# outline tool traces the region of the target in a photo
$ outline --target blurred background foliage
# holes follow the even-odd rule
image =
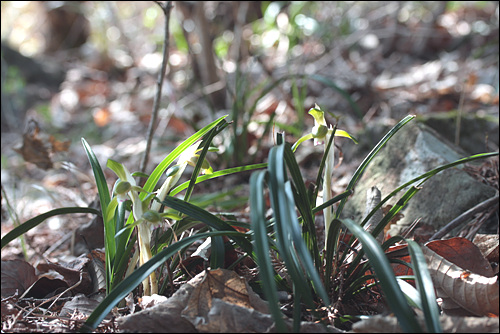
[[[398,121],[410,113],[422,120],[432,119],[441,133],[455,142],[457,121],[463,118],[460,143],[468,153],[484,152],[486,135],[492,150],[498,149],[498,2],[492,1],[250,1],[175,2],[170,18],[169,59],[150,165],[155,165],[181,140],[222,115],[229,114],[233,125],[214,140],[220,155],[208,154],[214,169],[266,161],[276,131],[284,130],[291,142],[310,130],[314,120],[305,113],[317,102],[327,113],[327,122],[335,122],[362,141],[356,146],[340,138],[338,142],[351,165],[345,162],[337,171],[339,179],[351,172],[365,153]],[[79,173],[87,174],[89,165],[79,143],[84,136],[103,163],[109,158],[137,167],[144,151],[164,42],[164,15],[158,5],[151,1],[1,1],[2,76],[2,185],[30,176],[40,180],[54,172],[41,170],[25,162],[12,148],[19,145],[29,119],[35,118],[41,129],[40,134],[52,135],[59,141],[71,140],[68,152],[55,152],[56,166],[76,166]],[[87,177],[51,182],[79,188],[87,201],[92,190]],[[311,145],[298,160],[305,169],[313,164],[320,151]],[[478,138],[468,137],[467,128]]]
[[[252,2],[232,2],[228,1],[200,2],[175,1],[170,26],[169,84],[165,88],[164,106],[172,112],[168,104],[175,103],[191,94],[189,112],[182,103],[173,114],[192,126],[207,115],[195,109],[210,109],[212,118],[216,112],[232,109],[238,87],[254,88],[264,79],[277,79],[285,74],[325,74],[347,91],[365,112],[374,105],[372,100],[363,101],[363,96],[377,75],[386,69],[386,63],[406,65],[402,54],[423,60],[439,59],[439,52],[450,52],[463,59],[483,59],[494,55],[498,42],[498,3],[493,1],[383,2],[262,1]],[[74,71],[80,63],[97,72],[101,83],[112,79],[124,82],[143,80],[144,86],[123,87],[122,94],[138,93],[146,96],[161,65],[161,52],[164,41],[163,12],[154,2],[126,2],[2,1],[1,42],[19,51],[21,55],[39,60],[51,75],[60,70],[66,75],[62,81],[68,86]],[[4,75],[4,91],[11,97],[22,95],[23,79],[9,66]],[[106,96],[81,107],[91,108],[94,114],[106,115],[105,107],[113,97]],[[293,81],[286,81],[279,88],[287,93],[277,99],[285,102],[293,93]],[[335,97],[325,108],[347,109],[345,103]],[[106,88],[102,86],[86,88],[88,94],[107,95]],[[191,105],[201,93],[209,104]],[[63,100],[72,98],[63,85],[51,91],[62,90]],[[314,87],[309,87],[301,94],[308,96],[318,95]],[[144,122],[149,110],[134,110]],[[39,92],[37,98],[46,99],[52,94]],[[310,99],[304,102],[306,109],[315,103]],[[498,93],[498,85],[494,79],[490,84]],[[244,86],[234,78],[250,81]],[[285,108],[296,108],[289,102]],[[29,109],[29,104],[18,109]],[[81,98],[81,88],[77,92]]]

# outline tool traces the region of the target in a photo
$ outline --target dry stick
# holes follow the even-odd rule
[[[163,53],[163,58],[162,63],[161,70],[158,75],[157,89],[154,101],[152,117],[151,118],[148,129],[148,133],[147,144],[142,163],[141,162],[140,172],[145,172],[149,157],[154,130],[154,125],[156,124],[160,103],[163,81],[165,74],[168,60],[169,52],[169,19],[171,10],[173,6],[171,1],[167,1],[165,5],[158,1],[154,1],[161,8],[164,13],[165,17],[165,31]]]
[[[465,221],[470,218],[475,214],[490,207],[491,206],[497,204],[499,200],[499,195],[498,192],[495,196],[478,204],[474,207],[468,210],[457,217],[432,236],[429,240],[430,241],[439,239],[459,225]]]
[[[497,204],[491,207],[490,207],[488,212],[483,212],[478,219],[471,227],[467,234],[466,234],[465,238],[472,241],[476,235],[481,226],[498,210],[498,204],[499,206],[498,202]]]
[[[456,123],[455,138],[455,142],[454,142],[456,146],[459,146],[460,139],[461,123],[463,111],[464,101],[465,92],[466,88],[466,86],[463,82],[462,87],[462,89],[459,102],[457,113]]]

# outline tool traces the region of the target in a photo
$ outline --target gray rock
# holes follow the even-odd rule
[[[383,199],[396,188],[416,177],[444,164],[450,163],[468,156],[465,152],[450,143],[435,131],[422,123],[411,121],[390,139],[368,166],[355,188],[355,193],[347,202],[342,214],[342,218],[351,218],[360,223],[364,214],[367,189],[376,185],[381,191]],[[475,179],[463,170],[463,164],[453,168],[445,170],[432,177],[423,184],[421,189],[401,211],[405,216],[390,228],[389,232],[391,236],[398,235],[415,220],[421,218],[421,222],[435,227],[436,230],[445,225],[462,213],[477,204],[495,195],[495,189],[484,184]],[[407,188],[399,192],[384,205],[395,204],[403,195]]]

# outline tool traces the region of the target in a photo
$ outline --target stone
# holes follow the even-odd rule
[[[364,214],[367,189],[376,185],[381,191],[383,199],[399,186],[435,168],[468,156],[464,151],[450,143],[431,128],[422,123],[413,121],[407,124],[395,134],[379,152],[367,167],[364,173],[355,187],[355,192],[347,202],[340,218],[349,218],[361,223]],[[420,223],[431,225],[437,230],[467,210],[479,203],[495,195],[495,189],[475,179],[464,170],[462,164],[440,172],[423,183],[422,188],[408,203],[400,212],[405,216],[396,223],[392,225],[388,232],[392,236],[399,235],[417,219],[421,219]],[[403,195],[408,188],[404,188],[383,205],[394,205]],[[413,184],[418,185],[421,181]]]

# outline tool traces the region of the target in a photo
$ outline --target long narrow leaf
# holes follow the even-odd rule
[[[306,188],[295,157],[289,144],[285,142],[285,148],[284,152],[286,164],[289,168],[291,179],[293,180],[296,191],[294,198],[295,202],[304,222],[304,226],[306,242],[313,257],[316,268],[316,270],[320,271],[321,264],[318,243],[317,245],[315,222]]]
[[[377,225],[371,233],[375,237],[381,232],[390,221],[408,202],[421,188],[411,186],[405,193],[390,210],[382,219]],[[363,250],[361,250],[353,261],[353,265],[348,269],[349,276],[351,273],[362,258],[364,254]],[[371,211],[370,215],[372,215],[375,210],[378,210],[378,205]],[[342,262],[347,254],[348,253],[344,253],[341,260]],[[360,226],[363,226],[367,220],[365,219]],[[351,245],[354,238],[351,238],[349,245]]]
[[[231,236],[235,236],[241,232],[216,231],[216,232],[203,233],[185,238],[165,248],[136,270],[115,287],[106,297],[94,310],[82,327],[80,328],[79,332],[92,332],[110,312],[112,308],[120,302],[124,298],[155,270],[172,256],[185,247],[197,240],[213,236],[220,236],[224,235]]]
[[[224,119],[228,116],[225,115],[204,127],[191,136],[174,149],[171,153],[167,155],[153,171],[147,180],[143,187],[144,191],[139,196],[142,201],[148,194],[153,192],[160,178],[165,171],[176,158],[183,152],[198,140],[203,137],[206,133],[215,127],[221,122],[225,122]],[[128,219],[126,223],[128,225],[132,223],[133,219],[133,215],[129,215]]]
[[[98,190],[98,194],[100,198],[102,212],[104,212],[106,208],[110,201],[110,195],[106,180],[103,172],[98,160],[90,146],[84,138],[82,138],[82,143],[87,155],[93,171],[96,184]]]
[[[261,164],[256,164],[238,167],[235,167],[217,171],[211,174],[202,175],[197,177],[195,183],[197,184],[201,182],[215,178],[232,174],[240,172],[249,171],[263,168],[267,167],[268,163],[259,163]],[[170,195],[174,196],[181,191],[187,188],[190,182],[191,181],[187,181],[177,186],[171,190]]]
[[[409,181],[398,187],[394,190],[381,201],[364,219],[361,224],[363,226],[372,216],[376,211],[380,208],[391,198],[397,193],[406,187],[410,186],[418,181],[423,180],[415,187],[420,188],[428,179],[440,172],[458,165],[474,161],[480,159],[484,159],[499,155],[499,152],[491,152],[489,153],[483,153],[474,155],[460,159],[448,164],[442,165],[431,170],[419,176],[414,178]]]
[[[271,149],[269,156],[269,184],[271,199],[271,203],[276,221],[275,228],[280,254],[284,259],[287,269],[295,288],[300,290],[300,295],[304,297],[306,303],[313,307],[313,298],[309,286],[311,281],[316,292],[328,305],[328,296],[317,273],[309,251],[302,238],[301,229],[296,214],[290,182],[286,180],[284,157],[285,144],[281,144]]]
[[[283,332],[287,330],[283,319],[283,315],[280,309],[274,272],[270,256],[269,239],[267,232],[265,214],[264,181],[267,175],[265,171],[259,171],[251,175],[250,182],[250,215],[254,236],[256,259],[259,266],[259,275],[262,282],[262,287],[272,314],[276,324],[276,328],[278,332]]]
[[[100,216],[102,215],[100,211],[92,208],[86,207],[68,207],[62,208],[54,209],[43,214],[37,216],[28,220],[22,224],[18,226],[6,234],[1,240],[1,249],[13,240],[29,231],[43,222],[47,219],[54,216],[66,214],[83,213],[88,213],[95,214]]]
[[[325,208],[335,203],[352,195],[353,191],[354,190],[347,190],[342,193],[325,202],[318,206],[313,208],[312,211],[313,215],[314,214],[321,211]]]
[[[153,171],[143,187],[146,192],[152,192],[156,186],[160,178],[163,173],[169,166],[181,153],[198,140],[227,117],[227,114],[214,121],[198,131],[187,139],[163,159]],[[141,199],[145,198],[146,194],[141,194]]]
[[[162,203],[169,207],[182,213],[188,216],[206,224],[215,229],[220,230],[231,231],[235,231],[235,229],[224,221],[211,213],[200,208],[190,203],[171,196],[167,196]],[[234,241],[246,252],[250,255],[252,254],[252,247],[250,242],[245,237],[239,236],[234,238]]]
[[[84,138],[82,138],[82,142],[92,168],[100,200],[101,210],[103,214],[104,229],[105,251],[106,275],[106,289],[109,293],[111,286],[111,279],[113,271],[112,265],[114,261],[114,257],[116,253],[116,245],[114,236],[115,234],[115,227],[113,221],[108,218],[108,206],[111,202],[111,198],[105,177],[99,162],[90,146]]]
[[[414,115],[407,116],[395,125],[379,142],[365,158],[355,171],[347,187],[347,190],[352,190],[359,179],[368,165],[373,159],[375,156],[391,137],[395,135],[401,128],[415,117]],[[347,199],[343,199],[340,203],[337,209],[336,214],[336,218],[339,218],[344,206]]]
[[[389,306],[398,319],[402,329],[406,332],[422,332],[422,329],[408,304],[404,295],[399,287],[393,272],[393,270],[382,249],[374,237],[357,224],[349,220],[345,220],[343,223],[361,242],[364,250],[373,268],[378,279]]]
[[[426,260],[424,255],[418,244],[415,241],[407,240],[409,253],[410,255],[417,286],[419,291],[422,303],[422,307],[424,314],[426,326],[429,333],[443,333],[439,319],[439,311],[436,299],[435,291],[431,276],[428,269]]]
[[[201,144],[203,148],[199,155],[198,160],[195,166],[190,179],[189,184],[184,197],[184,201],[189,201],[191,195],[198,176],[200,172],[202,165],[211,143],[214,137],[219,133],[226,127],[227,127],[228,123],[222,120],[217,126],[211,129]]]
[[[388,223],[407,203],[416,193],[424,183],[426,181],[433,176],[442,171],[464,163],[471,162],[479,159],[483,159],[499,155],[498,151],[497,152],[484,153],[471,156],[457,160],[451,163],[440,166],[419,176],[414,178],[395,189],[378,204],[372,210],[359,225],[364,226],[368,220],[372,217],[374,213],[378,210],[390,199],[403,189],[418,181],[423,180],[415,187],[410,188],[389,212],[374,229],[372,233],[376,236],[383,230]],[[358,254],[353,263],[358,263],[364,254],[362,250]],[[353,237],[348,244],[351,245],[355,238]],[[344,253],[341,262],[346,257],[347,253]],[[350,267],[351,268],[355,268],[355,265]],[[353,269],[348,273],[352,272]]]

